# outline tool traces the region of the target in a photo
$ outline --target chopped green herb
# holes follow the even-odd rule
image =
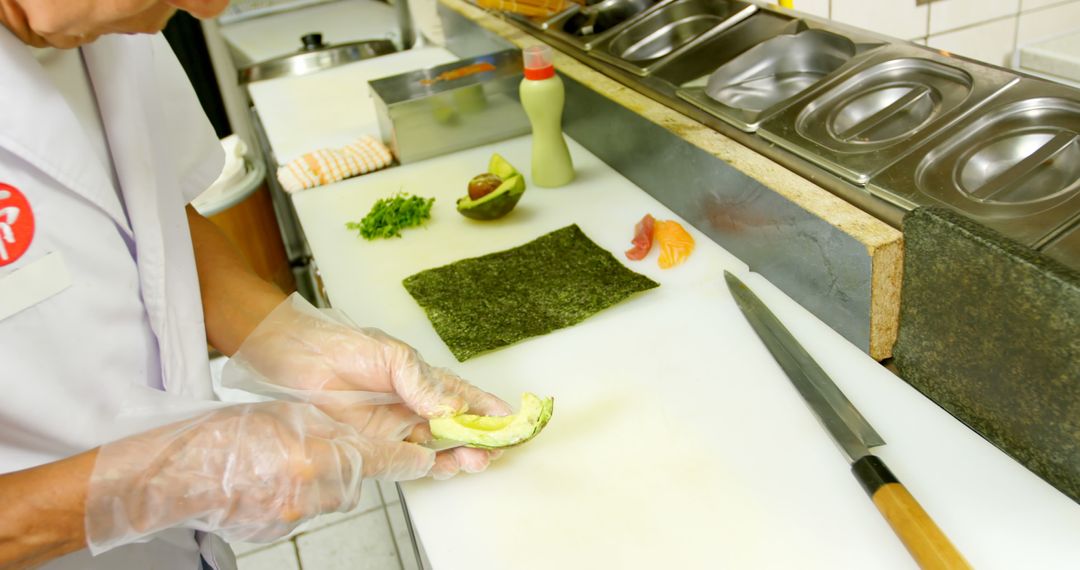
[[[368,240],[372,240],[380,238],[401,237],[401,229],[409,227],[422,225],[424,221],[430,218],[430,211],[435,198],[424,198],[403,193],[399,193],[389,198],[379,199],[373,206],[369,213],[359,222],[346,222],[346,229],[357,230],[360,236]]]
[[[405,279],[403,285],[425,311],[436,331],[459,361],[464,361],[480,353],[576,324],[638,292],[658,287],[658,283],[625,267],[610,253],[593,242],[574,224],[515,248],[457,262],[418,273]]]

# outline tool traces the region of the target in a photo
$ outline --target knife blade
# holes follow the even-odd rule
[[[849,462],[853,474],[921,568],[971,568],[968,563],[921,506],[893,474],[881,459],[871,453],[870,448],[884,445],[884,441],[835,384],[762,301],[736,276],[725,270],[725,280],[735,301],[751,326]]]

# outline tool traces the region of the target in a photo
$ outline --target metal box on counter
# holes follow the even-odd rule
[[[399,161],[404,164],[529,133],[529,122],[518,99],[518,88],[523,76],[521,51],[511,49],[372,81],[370,85],[375,102],[382,136],[388,143]]]

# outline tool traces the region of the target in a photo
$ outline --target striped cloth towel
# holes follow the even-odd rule
[[[321,149],[307,153],[278,168],[277,177],[284,190],[291,193],[334,182],[375,171],[390,165],[393,161],[393,157],[389,149],[381,142],[366,134],[354,142],[338,149]]]

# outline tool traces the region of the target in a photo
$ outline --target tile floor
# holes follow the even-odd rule
[[[285,540],[270,544],[237,543],[232,545],[237,555],[239,570],[420,570],[431,567],[426,561],[422,568],[417,562],[396,489],[393,484],[364,481],[361,504],[356,511],[346,514],[329,515],[313,520],[305,530]]]

